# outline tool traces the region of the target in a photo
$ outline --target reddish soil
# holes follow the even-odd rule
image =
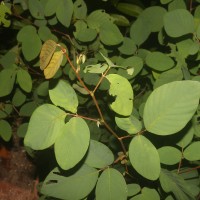
[[[0,142],[0,200],[36,200],[38,199],[36,187],[37,186],[37,182],[35,176],[35,167],[34,165],[28,157],[23,147],[23,145],[20,145],[20,140],[17,136],[13,136],[11,143],[7,144],[5,142],[1,141]]]

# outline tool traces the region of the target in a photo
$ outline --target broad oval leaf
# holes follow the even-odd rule
[[[46,68],[50,61],[53,55],[57,45],[56,42],[55,42],[52,40],[47,40],[42,46],[42,48],[40,54],[40,69],[43,70]]]
[[[196,141],[198,142],[194,142],[189,145],[184,151],[183,154],[185,159],[189,160],[190,161],[195,161],[200,160],[200,141]]]
[[[122,42],[123,40],[123,36],[120,31],[118,27],[116,25],[109,21],[110,22],[107,22],[101,25],[100,30],[99,36],[101,41],[106,45],[116,45]]]
[[[30,91],[31,93],[32,87],[32,80],[30,75],[26,70],[20,69],[17,71],[17,79],[18,83],[20,86],[24,91],[29,93]]]
[[[68,111],[73,112],[71,113],[76,113],[77,111],[78,103],[78,99],[76,93],[72,87],[71,87],[69,83],[63,80],[59,80],[59,81],[56,86],[52,89],[49,90],[49,95],[52,102],[57,106],[58,106],[62,107]]]
[[[128,193],[128,197],[134,196],[135,195],[141,191],[141,188],[139,184],[135,184],[131,183],[133,184],[127,184]]]
[[[38,0],[29,0],[28,3],[29,10],[32,16],[37,19],[44,19],[44,11],[42,2]]]
[[[60,199],[61,199],[72,200],[70,199],[77,200],[82,199],[88,195],[92,190],[95,186],[96,182],[97,181],[99,172],[95,169],[86,165],[82,165],[78,170],[73,173],[66,176],[62,175],[58,168],[53,169],[49,174],[44,181],[41,189],[41,193],[50,196]]]
[[[58,5],[56,11],[56,16],[59,21],[63,26],[68,27],[69,27],[71,20],[73,12],[73,6],[74,8],[72,0],[59,0]]]
[[[85,161],[85,163],[89,166],[97,168],[102,168],[106,167],[110,165],[114,162],[114,156],[111,150],[105,145],[104,144],[94,140],[91,140],[87,155]]]
[[[61,50],[62,51],[58,51],[53,54],[52,59],[51,59],[49,64],[48,65],[44,70],[44,74],[46,79],[50,79],[51,78],[55,75],[59,68],[62,62],[63,58],[63,51]]]
[[[192,81],[186,80],[188,81],[175,81],[161,86],[155,89],[151,94],[147,100],[145,105],[143,119],[144,117],[144,123],[145,127],[148,131],[157,135],[170,135],[175,133],[181,130],[188,122],[191,119],[195,112],[199,103],[200,93],[200,83],[196,81]]]
[[[178,37],[191,33],[195,32],[194,31],[194,19],[191,13],[188,11],[184,9],[176,9],[170,12],[167,12],[164,17],[164,27],[167,34],[171,37]]]
[[[12,104],[17,107],[21,106],[26,100],[26,96],[20,89],[16,89],[15,93],[12,99]]]
[[[137,135],[139,136],[135,136],[132,140],[129,147],[129,155],[130,161],[135,170],[141,175],[146,178],[150,180],[157,180],[160,174],[160,160],[159,155],[155,147],[154,146],[148,139],[141,135]]]
[[[83,1],[85,0],[76,0],[74,3],[74,17],[78,19],[85,19],[87,15],[87,7],[85,2]]]
[[[159,147],[158,151],[160,159],[160,162],[167,165],[173,165],[180,162],[182,158],[182,155],[181,151],[174,147],[170,146],[165,146],[160,148]]]
[[[111,109],[117,113],[124,116],[127,116],[131,114],[133,107],[133,90],[131,85],[127,79],[119,75],[115,74],[110,74],[106,76],[106,77],[110,83],[110,85],[109,94],[115,97],[116,97],[115,101],[110,105]],[[124,89],[125,88],[127,89]]]
[[[56,139],[61,133],[65,123],[64,122],[66,115],[66,113],[60,109],[53,105],[49,104],[43,104],[36,109],[31,116],[27,132],[25,137],[24,142],[25,145],[30,147],[35,150],[42,150],[49,147],[54,144]]]
[[[75,166],[83,157],[85,155],[89,145],[90,137],[90,131],[86,123],[83,119],[74,117],[75,118],[70,119],[70,120],[64,127],[61,134],[56,140],[55,145],[55,153],[56,159],[60,167],[66,170],[71,168]]]
[[[109,168],[102,173],[98,180],[96,187],[96,192],[95,190],[96,196],[96,200],[115,200],[113,199],[122,200],[126,200],[128,195],[127,186],[125,181],[124,178],[120,172],[115,169]]]
[[[147,55],[146,60],[146,64],[153,69],[159,71],[165,71],[173,67],[174,66],[174,62],[170,57],[163,53],[159,52],[153,52],[148,54]]]

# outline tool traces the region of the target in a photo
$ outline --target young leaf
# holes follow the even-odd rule
[[[200,93],[200,83],[196,81],[176,81],[163,85],[153,91],[147,100],[145,105],[143,119],[144,117],[144,125],[148,131],[157,135],[170,135],[175,133],[181,130],[188,122],[191,119],[195,112],[199,103]]]
[[[56,86],[52,89],[49,90],[49,95],[52,102],[57,106],[63,107],[64,109],[73,113],[76,113],[77,111],[78,103],[78,99],[76,94],[74,90],[70,85],[69,83],[63,80],[59,80],[59,81]]]
[[[181,150],[180,152],[177,148],[169,146],[166,146],[159,148],[158,151],[160,159],[160,162],[167,165],[173,165],[180,162],[182,157],[182,155]]]
[[[25,146],[29,146],[31,148],[35,150],[42,150],[49,147],[55,143],[56,138],[60,135],[65,123],[64,122],[66,115],[66,113],[60,109],[53,105],[49,104],[43,104],[37,108],[31,116],[28,128],[24,141]]]
[[[97,168],[104,168],[110,165],[114,162],[114,156],[111,150],[105,145],[104,144],[94,140],[92,140],[91,139],[89,148],[85,161],[85,163],[89,166]]]
[[[50,79],[51,78],[55,75],[59,68],[62,62],[63,58],[63,54],[62,50],[60,51],[58,51],[53,54],[52,59],[51,59],[49,64],[48,65],[44,70],[44,74],[46,79]]]
[[[59,170],[58,168],[53,169],[46,178],[42,184],[41,193],[45,195],[60,199],[67,199],[71,200],[72,199],[77,200],[82,199],[85,197],[91,192],[95,185],[98,178],[98,176],[99,172],[95,169],[86,165],[82,165],[78,170],[73,173],[68,175],[69,176],[63,176]]]
[[[12,129],[10,125],[7,121],[3,120],[0,120],[0,135],[3,140],[7,142],[11,139],[12,133]]]
[[[124,178],[120,172],[115,169],[109,168],[102,173],[98,180],[96,187],[96,192],[95,190],[96,196],[96,200],[109,199],[109,200],[113,199],[122,200],[126,200],[127,198],[128,191],[127,190],[127,186],[125,181]]]
[[[116,74],[110,74],[106,76],[106,77],[110,83],[111,85],[110,84],[109,94],[115,97],[116,95],[116,99],[115,100],[110,106],[112,110],[121,115],[126,116],[130,115],[132,111],[133,107],[133,90],[131,85],[128,80],[121,76]],[[126,88],[125,90],[123,89]]]
[[[196,141],[198,142],[194,142],[189,145],[184,151],[183,154],[185,159],[189,160],[190,161],[195,161],[200,160],[200,141]]]
[[[48,40],[43,44],[40,54],[40,69],[43,70],[46,68],[50,61],[53,55],[57,45],[53,40]]]
[[[141,175],[146,178],[150,180],[157,180],[160,174],[160,160],[159,155],[155,147],[154,146],[148,139],[141,135],[137,135],[139,136],[135,136],[132,140],[129,147],[129,155],[130,161],[135,170]]]
[[[56,159],[58,163],[61,168],[67,170],[75,166],[83,157],[85,155],[89,145],[90,135],[90,131],[86,123],[83,119],[74,117],[66,124],[65,124],[63,130],[62,128],[61,134],[57,138],[55,142],[55,153]]]

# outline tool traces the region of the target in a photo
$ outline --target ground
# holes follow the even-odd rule
[[[0,200],[36,200],[38,199],[37,192],[37,181],[36,168],[33,162],[28,156],[23,147],[21,139],[17,137],[18,136],[14,133],[13,132],[13,136],[10,142],[6,143],[2,141],[0,141]]]

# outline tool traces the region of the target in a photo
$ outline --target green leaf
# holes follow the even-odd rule
[[[50,40],[57,41],[57,37],[51,33],[51,30],[46,26],[40,26],[38,30],[38,34],[41,40],[45,42],[45,41]]]
[[[147,40],[151,32],[151,27],[149,23],[145,20],[142,19],[144,18],[138,18],[132,25],[130,28],[130,37],[132,38],[136,45],[137,44],[139,46]]]
[[[140,185],[136,184],[129,184],[127,185],[128,193],[128,197],[134,196],[135,195],[141,191],[141,189]]]
[[[16,53],[15,52],[11,50],[12,51],[8,51],[5,55],[0,58],[0,63],[3,67],[4,68],[10,68],[14,65],[12,64],[15,64],[16,58]]]
[[[3,25],[5,27],[9,27],[11,23],[11,21],[7,19],[7,15],[10,15],[11,14],[11,10],[3,3],[5,2],[1,2],[0,7],[0,11],[1,15],[0,16],[0,25]]]
[[[156,200],[160,200],[160,197],[158,193],[155,189],[151,189],[146,187],[144,187],[139,195],[135,196],[129,200],[151,200],[149,199]]]
[[[160,162],[159,155],[155,147],[154,146],[148,139],[141,135],[137,135],[139,136],[135,136],[132,140],[129,147],[129,155],[130,161],[135,170],[141,175],[146,178],[150,180],[157,180],[160,174]]]
[[[88,195],[91,192],[95,185],[98,178],[98,176],[99,172],[95,169],[86,165],[82,165],[78,170],[71,174],[66,175],[68,176],[63,176],[59,170],[60,169],[56,168],[50,172],[50,173],[46,178],[43,183],[41,190],[41,193],[50,196],[61,199],[69,199],[67,200],[76,199],[82,199]]]
[[[29,102],[23,105],[21,108],[19,114],[20,112],[20,116],[25,116],[30,117],[31,116],[33,112],[38,106],[36,103],[37,102],[32,101],[30,102]]]
[[[117,3],[116,8],[118,10],[122,13],[133,17],[137,17],[141,14],[143,9],[139,6],[132,3],[128,3],[121,2]]]
[[[29,93],[30,91],[31,93],[32,87],[32,80],[30,75],[26,70],[20,69],[17,71],[17,81],[20,86],[24,91]]]
[[[44,19],[44,14],[43,3],[42,5],[41,1],[37,0],[28,0],[28,4],[29,10],[32,16],[37,19]]]
[[[145,127],[148,131],[157,135],[170,135],[175,133],[183,129],[190,119],[191,119],[195,112],[199,103],[200,92],[200,86],[199,82],[195,81],[176,81],[163,85],[153,91],[147,100],[145,105],[143,119],[144,117],[144,123]]]
[[[17,134],[18,137],[24,138],[26,134],[28,127],[29,123],[24,123],[22,124],[18,127]]]
[[[57,7],[56,11],[56,15],[58,19],[58,20],[63,26],[68,27],[69,27],[71,20],[73,12],[73,4],[72,0],[60,0]]]
[[[198,142],[194,142],[189,145],[184,151],[183,154],[184,158],[190,161],[195,161],[200,160],[200,152],[199,154],[200,150],[200,141],[196,141]]]
[[[37,90],[37,94],[40,96],[47,96],[49,93],[49,81],[45,81],[43,82],[38,86]]]
[[[106,45],[116,45],[122,42],[123,40],[123,36],[120,31],[118,27],[114,24],[111,22],[107,22],[103,24],[102,24],[100,28],[100,34],[99,32],[100,40]]]
[[[176,199],[181,200],[195,200],[195,198],[192,192],[191,191],[191,184],[189,184],[179,175],[177,173],[171,172],[167,170],[162,169],[160,177],[160,180],[161,186],[165,192],[172,192],[176,198]]]
[[[77,40],[81,41],[82,42],[88,42],[92,41],[96,38],[97,34],[96,30],[95,29],[87,28],[83,28],[85,29],[81,29],[73,34],[75,35],[75,36]]]
[[[182,136],[180,140],[176,143],[179,147],[184,148],[190,143],[191,143],[192,140],[195,132],[195,130],[193,126],[189,127],[191,128],[186,129],[186,131],[182,130],[184,131],[180,131],[182,132]]]
[[[165,14],[164,19],[164,27],[167,34],[171,37],[180,37],[184,35],[189,34],[194,32],[194,20],[192,14],[188,11],[184,9],[177,9],[175,10],[174,10]]]
[[[151,52],[153,53],[149,53],[146,58],[146,64],[153,69],[159,71],[165,71],[173,67],[174,66],[174,62],[170,57],[163,53],[159,52]]]
[[[77,19],[85,19],[87,14],[87,8],[86,3],[82,0],[76,0],[74,3],[74,17]]]
[[[12,129],[10,125],[7,121],[3,120],[0,120],[0,135],[3,140],[7,142],[11,139],[12,135]]]
[[[59,80],[59,81],[56,86],[52,89],[49,90],[49,95],[52,102],[57,106],[58,106],[62,107],[68,111],[73,112],[71,113],[76,113],[77,111],[78,103],[78,99],[76,94],[73,88],[71,87],[69,83],[63,80]]]
[[[60,167],[66,170],[67,170],[75,166],[83,157],[85,155],[89,145],[90,135],[90,131],[86,123],[83,119],[74,117],[69,122],[65,124],[62,130],[60,135],[57,138],[55,142],[55,153],[56,159]]]
[[[87,23],[90,28],[95,29],[99,29],[101,25],[102,26],[105,23],[112,21],[112,18],[107,13],[106,14],[104,10],[96,10],[92,12],[87,18]]]
[[[167,165],[173,165],[180,162],[182,157],[182,155],[181,150],[180,152],[177,148],[169,146],[166,146],[159,148],[158,151],[160,159],[160,162]]]
[[[12,104],[17,107],[22,105],[25,101],[26,100],[26,96],[21,90],[17,89],[12,99]]]
[[[123,44],[118,48],[121,53],[127,55],[133,55],[137,49],[137,48],[133,40],[127,37],[124,37]]]
[[[96,187],[96,192],[95,190],[96,196],[96,200],[115,200],[113,199],[122,200],[126,200],[127,198],[127,187],[124,178],[120,172],[115,169],[109,168],[102,173],[98,180]]]
[[[114,156],[111,150],[105,145],[104,144],[94,140],[92,140],[91,139],[89,148],[85,161],[85,163],[89,166],[97,168],[104,168],[110,165],[114,162]]]
[[[10,104],[0,103],[0,119],[1,119],[5,118],[9,116],[13,110],[13,106]]]
[[[124,118],[119,117],[115,117],[115,121],[117,125],[120,129],[124,130],[130,134],[135,134],[139,132],[139,130],[140,132],[142,128],[142,124],[135,116],[131,115],[130,117]]]
[[[53,105],[49,104],[43,104],[37,108],[31,116],[28,128],[24,141],[25,146],[29,146],[31,148],[35,150],[42,150],[49,147],[54,144],[58,136],[61,135],[62,131],[63,128],[65,123],[64,122],[66,115],[66,113],[60,109]]]
[[[110,83],[111,85],[110,84],[109,94],[115,97],[117,97],[116,98],[113,103],[110,104],[111,109],[117,113],[124,116],[127,116],[131,114],[133,107],[133,90],[131,85],[128,80],[121,76],[116,74],[110,74],[106,76],[106,77]],[[126,90],[123,89],[126,88]]]
[[[30,25],[26,25],[28,26],[25,26],[18,32],[17,39],[20,42],[22,42],[22,51],[24,56],[27,61],[31,61],[33,60],[39,55],[42,45],[41,41],[38,35],[35,27]]]
[[[117,26],[121,26],[128,27],[130,24],[129,20],[123,15],[117,14],[110,14],[114,21],[114,22]]]
[[[129,57],[123,60],[121,64],[122,66],[126,66],[126,70],[125,70],[121,68],[118,70],[118,74],[123,76],[124,78],[131,79],[137,76],[140,71],[142,70],[143,66],[143,61],[140,57],[136,56],[133,56]],[[132,69],[133,69],[133,73],[132,74],[128,73],[128,69],[129,70]]]
[[[160,86],[165,84],[168,83],[175,81],[181,81],[183,78],[183,73],[181,69],[179,68],[174,68],[172,69],[167,71],[162,73],[163,74],[160,74],[158,78],[156,80],[154,84],[154,89],[155,89]]]
[[[44,11],[45,16],[49,17],[50,16],[54,15],[56,12],[57,8],[59,4],[57,1],[53,0],[48,0],[45,6]]]
[[[84,72],[85,73],[94,73],[101,74],[105,72],[108,67],[108,65],[106,64],[96,64],[94,65],[89,65],[85,67]]]
[[[145,24],[149,24],[150,26],[151,33],[152,32],[158,32],[162,29],[163,25],[163,18],[166,12],[166,11],[163,7],[157,6],[150,6],[152,7],[147,8],[143,11],[139,17],[140,18],[142,18],[142,20],[146,21]]]
[[[0,73],[0,97],[2,97],[10,94],[13,88],[15,81],[16,73],[15,69],[3,69]]]

